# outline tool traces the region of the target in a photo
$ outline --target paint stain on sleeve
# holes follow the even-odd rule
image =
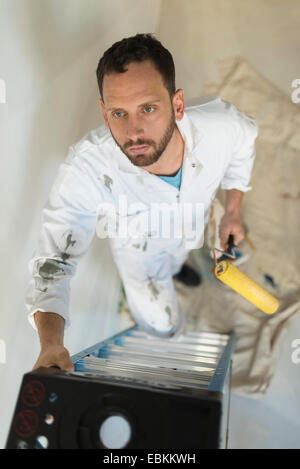
[[[42,265],[39,269],[39,274],[43,280],[54,280],[54,276],[59,272],[65,272],[64,270],[61,266],[62,262],[60,260],[52,259],[47,259]]]
[[[66,251],[70,248],[68,247],[72,247],[76,244],[76,240],[72,239],[73,234],[71,231],[67,236],[66,241],[66,245],[64,250],[65,251],[61,253],[62,261],[63,263],[68,259],[70,258],[70,253],[69,255]]]
[[[113,183],[113,182],[112,178],[105,174],[104,175],[104,184],[109,190],[111,193],[111,186]]]
[[[74,245],[76,242],[76,240],[72,240],[72,233],[70,233],[67,237],[65,250],[66,250],[70,247],[68,246],[74,246]]]

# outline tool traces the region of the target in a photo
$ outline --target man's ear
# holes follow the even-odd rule
[[[100,98],[99,100],[101,108],[102,113],[105,123],[106,127],[109,128],[108,122],[107,115],[104,103],[102,99]]]
[[[184,93],[182,89],[178,89],[175,93],[172,100],[173,102],[173,106],[175,115],[175,119],[179,121],[182,120],[184,114],[185,108],[185,102]]]

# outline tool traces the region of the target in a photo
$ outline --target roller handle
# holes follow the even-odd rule
[[[234,247],[236,247],[234,243],[234,238],[232,234],[230,234],[228,240],[228,247],[227,252],[230,253],[232,252]]]

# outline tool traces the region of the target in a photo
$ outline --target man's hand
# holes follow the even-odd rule
[[[228,239],[230,234],[233,235],[234,241],[234,245],[237,246],[245,237],[245,233],[242,222],[240,216],[238,212],[229,212],[228,214],[226,211],[221,220],[219,227],[219,233],[221,248],[223,251],[227,251],[228,247]]]
[[[37,361],[32,369],[34,370],[40,367],[47,367],[56,366],[65,371],[74,371],[74,367],[72,362],[68,350],[64,346],[60,345],[52,345],[42,349],[39,356]]]
[[[73,371],[74,367],[68,351],[63,345],[64,325],[64,319],[57,313],[37,311],[34,315],[34,319],[39,333],[41,345],[41,351],[37,361],[35,364],[33,370],[41,366],[46,367],[57,366],[62,370],[69,371]]]

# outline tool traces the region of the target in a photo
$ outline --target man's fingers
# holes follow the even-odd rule
[[[224,232],[226,233],[222,233],[220,240],[221,250],[226,251],[226,250],[228,247],[228,240],[230,232]]]
[[[234,244],[237,246],[240,242],[244,240],[245,236],[244,233],[240,233],[236,235],[234,239]]]
[[[61,370],[68,371],[74,371],[74,366],[72,362],[68,353],[68,352],[65,351],[65,353],[61,354],[58,359],[57,361],[57,365]]]
[[[62,370],[67,371],[74,371],[74,366],[70,358],[69,353],[67,349],[61,346],[51,346],[47,348],[42,350],[38,359],[33,368],[33,370],[40,367],[56,367]]]
[[[59,364],[59,368],[62,370],[67,371],[74,371],[74,366],[71,360],[67,360],[69,361],[63,361],[63,362]]]

